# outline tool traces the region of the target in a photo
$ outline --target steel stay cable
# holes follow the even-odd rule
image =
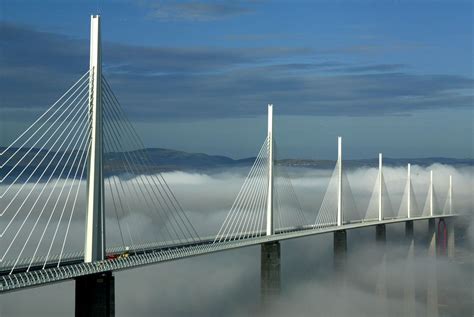
[[[407,180],[405,185],[402,197],[398,211],[397,216],[397,218],[401,218],[403,215],[403,211],[401,210],[405,209],[408,212],[406,209],[408,201],[408,193],[409,181]]]
[[[376,208],[376,204],[378,204],[378,190],[381,186],[380,185],[380,170],[374,183],[374,187],[372,191],[370,196],[368,206],[365,215],[364,219],[373,219],[370,217],[376,217],[374,216],[378,214],[378,210]]]
[[[5,232],[9,227],[25,203],[44,175],[49,167],[56,157],[56,156],[61,152],[57,151],[50,160],[48,164],[41,174],[37,181],[31,189],[27,196],[10,221],[7,226],[4,230],[0,235],[1,238]],[[60,139],[69,126],[73,121],[70,121],[67,126],[61,133],[60,135],[56,140],[53,145],[54,146]],[[8,205],[3,211],[0,215],[3,215],[18,195],[18,192]],[[42,163],[46,158],[46,156],[45,155],[32,173],[32,175],[33,175]],[[73,130],[69,130],[68,134],[65,139],[62,143],[59,148],[61,149],[67,139],[72,131]],[[31,177],[31,175],[30,175],[19,191],[20,192],[21,190],[29,180]],[[73,119],[75,119],[76,114]],[[77,113],[80,114],[80,112]]]
[[[129,173],[133,175],[138,175],[142,180],[144,184],[146,180],[142,174],[136,171],[132,171],[132,166],[135,166],[129,162],[134,159],[123,149],[122,154],[125,159],[126,165],[124,163],[124,168],[129,169]],[[137,185],[149,208],[148,212],[153,219],[153,215],[149,210],[159,210],[154,207],[153,198],[149,191],[147,186],[144,187],[150,197],[150,201],[151,205],[147,204],[146,196],[141,187],[142,186]],[[116,132],[115,135],[119,133],[119,128],[113,126],[112,122],[108,122],[112,129]],[[173,235],[169,231],[167,226],[165,224],[165,229],[168,231],[170,239],[173,240]],[[180,242],[180,237],[178,233],[173,226],[172,228],[176,236]],[[115,137],[116,143],[119,140],[117,136]],[[158,202],[162,208],[163,208],[159,199]],[[135,187],[131,183],[129,187]],[[157,216],[159,216],[161,221],[161,217],[157,212]],[[159,240],[158,237],[155,236],[156,239]],[[164,215],[165,220],[167,215]],[[134,188],[137,193],[136,189]],[[107,114],[110,115],[110,113]]]
[[[165,198],[162,193],[158,190],[159,194],[167,208],[171,213],[171,218],[177,225],[177,226],[183,235],[184,239],[188,240],[184,231],[188,230],[188,234],[189,233],[191,237],[192,235],[185,224],[184,223],[185,229],[186,230],[182,230],[180,222],[177,219]],[[154,189],[149,180],[147,180],[148,184],[149,184],[154,195],[159,204],[160,204],[161,208],[163,208],[163,206]],[[183,220],[180,215],[178,210],[175,207],[175,209],[182,222]],[[128,135],[129,139],[133,144],[133,139],[130,139],[130,135]],[[132,155],[136,157],[135,152],[134,150]],[[158,186],[155,182],[153,178],[152,179],[156,186]],[[120,121],[121,120],[117,117],[118,121]],[[141,146],[138,143],[137,147]],[[112,106],[108,106],[112,108],[114,107]],[[172,203],[171,199],[170,202]],[[147,190],[148,192],[148,187]]]
[[[148,188],[152,187],[150,183],[144,175],[139,171],[135,168],[129,173],[136,175],[142,180],[144,184],[149,183],[147,184],[151,186],[145,186],[146,191],[149,196],[151,205],[149,205],[150,209],[149,210],[158,210],[158,209],[154,203],[153,196],[150,192]],[[126,160],[128,167],[132,170],[132,166],[136,166],[139,164],[134,164],[129,161],[133,162],[133,158],[127,151],[123,151],[122,153]],[[179,241],[181,241],[181,237],[174,227],[172,228],[176,235]],[[162,208],[161,201],[157,197],[153,190],[152,191],[155,195],[156,199]],[[145,197],[144,193],[139,184],[137,182],[137,185],[142,193],[143,196]],[[186,240],[186,236],[178,225],[179,230],[181,230],[181,233]],[[119,128],[115,127],[114,130],[119,134]],[[153,217],[153,213],[149,212],[148,213]],[[164,216],[165,220],[167,218],[165,214]],[[172,210],[169,207],[168,205],[168,210]],[[111,122],[110,124],[112,127],[113,125]],[[164,227],[168,230],[166,226]],[[172,236],[169,237],[173,239]],[[174,217],[171,219],[175,219]],[[157,212],[158,217],[159,216]]]
[[[242,204],[237,211],[239,218],[237,222],[234,230],[233,235],[236,239],[241,239],[246,232],[246,228],[245,226],[247,218],[250,216],[252,210],[250,208],[250,203],[255,195],[255,185],[258,181],[257,177],[258,171],[261,167],[261,161],[256,167],[254,173],[251,177],[251,181],[247,187],[246,196],[242,199],[243,203]]]
[[[113,206],[114,211],[117,221],[117,223],[121,239],[123,248],[124,250],[126,249],[126,245],[124,239],[120,221],[120,218],[119,218],[117,205],[115,200],[115,196],[114,196],[112,187],[110,179],[110,177],[107,178],[108,186],[112,202],[114,207]]]
[[[119,141],[121,139],[116,136],[116,133],[118,133],[118,129],[114,129],[111,122],[105,120],[106,125],[105,126],[104,133],[110,137],[108,138],[112,141],[112,145],[115,149],[117,153],[121,153],[124,159],[123,166],[126,171],[132,175],[137,175],[132,170],[129,160],[124,151],[120,152]],[[150,205],[148,200],[141,187],[140,186],[134,186],[128,182],[124,183],[129,189],[132,188],[139,197],[139,192],[143,196],[145,203],[148,207],[147,211],[150,214],[149,210],[153,210],[152,203]],[[155,235],[155,238],[158,239],[154,230],[152,235]],[[170,235],[170,238],[173,239],[172,235]],[[119,180],[121,185],[123,183]],[[108,112],[104,112],[105,115]]]
[[[198,241],[200,238],[192,224],[183,209],[179,202],[163,177],[161,173],[158,173],[158,175],[152,175],[152,179],[160,194],[161,197],[162,195],[159,189],[161,187],[165,193],[168,199],[173,207],[177,212],[178,217],[180,218],[183,224],[190,235],[193,241]],[[117,118],[122,114],[123,120],[126,124],[126,126],[131,133],[128,137],[133,136],[138,145],[139,150],[143,155],[148,163],[150,163],[147,153],[140,148],[145,148],[141,140],[132,126],[125,116],[121,107],[118,101],[104,77],[104,81],[106,85],[106,88],[109,87],[106,91],[106,95],[108,94],[112,96],[111,98],[116,101],[111,107]],[[159,187],[155,181],[155,177],[160,185]],[[145,161],[140,157],[143,163]],[[164,201],[167,200],[163,197]],[[193,237],[196,236],[197,240]],[[147,165],[146,163],[143,165]]]
[[[362,219],[362,217],[355,201],[355,200],[349,180],[346,173],[343,170],[343,185],[346,184],[346,190],[343,191],[343,193],[347,193],[348,197],[346,201],[346,203],[348,199],[353,206],[356,215],[354,216],[359,217],[354,220],[358,220]],[[343,215],[348,215],[349,208],[348,210],[347,208],[346,212],[343,212]],[[347,206],[347,202],[345,205]]]
[[[289,176],[286,171],[283,165],[281,168],[283,182],[283,186],[288,196],[288,200],[293,200],[293,201],[296,206],[292,206],[293,211],[296,215],[297,220],[302,226],[306,223],[301,206],[295,192],[294,192]],[[291,206],[291,204],[288,205]]]
[[[252,211],[253,211],[248,223],[249,230],[248,231],[248,235],[243,238],[250,238],[255,230],[255,223],[257,223],[259,212],[259,205],[261,198],[261,193],[265,190],[266,184],[265,180],[265,176],[268,172],[267,171],[267,160],[263,156],[263,167],[259,173],[263,174],[258,176],[258,182],[256,185],[256,193],[250,207]]]
[[[261,212],[260,225],[259,223],[260,232],[255,236],[260,237],[261,237],[262,233],[265,233],[265,225],[264,220],[265,218],[268,201],[267,200],[268,191],[269,187],[267,186],[265,187],[264,196],[264,206]],[[270,154],[269,139],[268,137],[265,144],[266,146],[266,162],[268,163],[270,158]],[[270,179],[268,170],[267,169],[266,178],[267,185]],[[269,166],[269,164],[266,165]]]
[[[285,206],[285,199],[288,198],[289,194],[284,185],[284,178],[281,174],[281,171],[278,172],[280,179],[280,183],[281,183],[279,191],[279,201],[280,215],[282,226],[283,227],[287,230],[283,232],[288,232],[290,227],[291,227],[291,211],[293,208],[288,202],[287,207],[286,209]],[[286,213],[285,210],[289,210]]]
[[[110,195],[110,200],[111,198],[114,208],[114,213],[116,217],[119,231],[122,243],[123,250],[125,250],[126,246],[125,240],[123,234],[122,226],[121,224],[120,217],[118,214],[118,209],[117,204],[115,198],[114,190],[117,191],[117,198],[119,201],[122,217],[122,218],[126,218],[126,213],[125,208],[123,205],[120,193],[115,181],[115,175],[111,175],[105,178],[104,179],[104,187],[108,187]],[[109,186],[106,186],[105,181],[107,181],[108,185]],[[113,180],[115,186],[111,185]],[[112,153],[106,149],[107,153]],[[105,148],[107,149],[107,145]]]
[[[77,176],[81,166],[83,170],[87,164],[86,163],[88,148],[91,142],[90,137],[91,135],[90,126],[88,126],[87,138],[86,139],[86,145],[85,143],[86,148],[82,148],[82,153],[71,185],[69,189],[66,201],[69,201],[69,198],[75,183],[76,183]],[[67,204],[65,204],[62,209],[61,214],[56,227],[55,232],[51,241],[43,266],[45,266],[48,260],[54,242],[62,219],[66,209]],[[77,200],[77,193],[75,199],[74,197],[73,206],[70,213],[75,209],[75,205]],[[80,188],[80,183],[83,175],[81,174],[79,181],[78,179],[77,192],[78,192]]]
[[[416,197],[415,192],[413,187],[410,187],[411,193],[411,202],[413,205],[412,211],[415,211],[417,215],[420,211],[418,203],[416,199]]]
[[[88,139],[82,137],[82,139],[78,138],[72,147],[69,155],[66,162],[63,167],[60,173],[41,210],[22,248],[12,269],[13,271],[20,258],[36,227],[42,215],[45,210],[48,203],[53,194],[60,179],[64,172],[69,161],[72,156],[74,148],[75,148],[81,139],[81,144]],[[61,197],[63,191],[67,181],[64,181],[60,192],[52,209],[50,216],[32,257],[32,262],[33,262],[37,252],[42,240],[51,220],[58,203]],[[51,177],[60,165],[59,163],[61,162],[68,150],[70,145],[69,145],[63,153],[56,167],[48,180],[47,185],[51,179]],[[70,174],[74,167],[74,164],[80,152],[77,152],[73,162],[70,167],[66,179],[69,179]],[[79,126],[78,129],[72,139],[73,141],[79,131],[83,133],[84,130],[87,131],[87,120],[81,129]],[[68,203],[66,198],[65,205]],[[70,130],[73,131],[75,127]],[[29,266],[31,266],[31,262]]]
[[[284,170],[284,174],[286,175],[287,184],[290,189],[290,194],[293,198],[296,203],[298,209],[300,213],[300,221],[302,222],[301,224],[302,226],[307,224],[307,220],[304,214],[304,213],[303,209],[294,189],[294,187],[288,174],[286,170]]]
[[[49,131],[57,122],[69,109],[83,93],[87,87],[86,85],[81,92],[76,96],[66,109],[61,113],[59,115],[54,121],[35,142],[16,163],[2,178],[0,182],[1,183],[10,175],[23,160],[35,147],[43,138]],[[30,161],[23,169],[20,175],[22,175],[25,170],[44,148],[51,138],[51,137],[41,146],[40,150],[36,152],[36,153]],[[16,152],[11,156],[0,166],[2,169],[14,156],[18,152]],[[17,177],[9,187],[5,191],[0,197],[0,198],[10,189],[11,185],[15,184],[19,177]],[[75,105],[81,104],[84,98],[88,94],[85,94]],[[53,136],[57,132],[61,125],[54,131]],[[70,116],[68,115],[61,123],[63,123]],[[67,101],[75,95],[71,95]],[[45,123],[38,129],[41,129]],[[30,138],[34,136],[33,134]],[[29,138],[27,142],[30,140]]]
[[[386,183],[384,180],[384,178],[382,178],[383,180],[383,197],[385,197],[385,203],[389,205],[388,206],[390,213],[391,217],[393,217],[395,216],[395,212],[394,211],[392,202],[387,188]]]
[[[145,194],[142,189],[139,185],[135,186],[127,183],[127,187],[132,187],[137,195],[138,193],[135,187],[139,187],[140,192],[144,198],[148,208],[146,209],[152,218],[154,217],[150,210],[154,210],[156,209],[154,205],[153,199],[149,192],[147,187],[145,186],[150,198],[150,204],[149,204]],[[133,160],[129,154],[123,149],[121,153],[125,160],[123,163],[124,168],[132,175],[136,175],[142,179],[141,174],[136,172],[132,167],[133,164],[129,160]],[[119,133],[120,129],[113,126],[112,121],[113,121],[110,117],[110,109],[106,109],[108,110],[107,114],[109,117],[110,122],[107,123],[110,125],[111,133],[115,135]],[[172,226],[175,236],[173,236],[165,224],[165,228],[169,235],[169,239],[172,241],[175,239],[180,237],[178,232]],[[114,145],[118,142],[119,138],[115,136],[113,139]],[[118,152],[120,152],[116,144],[115,146]],[[157,214],[160,218],[161,221],[161,216]],[[166,219],[166,214],[163,218]],[[154,237],[159,240],[157,236]],[[153,233],[156,234],[156,232]]]
[[[277,227],[279,230],[284,232],[283,229],[284,225],[282,221],[282,216],[281,214],[282,212],[280,192],[277,185],[276,189],[275,194],[276,201],[275,199],[276,204],[277,218],[279,222],[279,228]]]
[[[59,257],[58,264],[57,266],[59,267],[68,235],[73,215],[75,210],[77,199],[80,189],[80,184],[78,184],[74,201],[73,206],[68,222],[68,223],[65,234]],[[83,163],[81,175],[79,179],[82,180],[84,175],[85,170],[87,165],[85,163],[89,157],[91,140],[89,138],[89,141],[86,148],[87,148],[86,154],[84,157],[84,163]],[[46,260],[43,266],[43,270],[46,265],[47,261],[47,257]]]
[[[51,135],[43,144],[39,151],[35,154],[30,162],[19,174],[16,178],[7,188],[0,196],[2,199],[4,196],[22,175],[29,166],[37,156],[51,140],[56,134],[62,126],[66,121],[62,121],[55,131]],[[36,167],[34,171],[28,177],[12,200],[13,201],[21,191],[25,185],[31,178],[42,163],[52,150],[57,142],[58,138],[62,136],[65,130],[64,128],[59,136],[50,148],[43,157],[40,162]],[[76,113],[66,127],[67,128],[75,118],[78,113],[82,110],[79,108]],[[0,183],[15,169],[13,167],[4,177]],[[70,112],[63,120],[67,120],[72,113],[75,112]],[[8,207],[7,206],[0,214],[1,217]],[[31,151],[32,147],[28,150]],[[78,105],[83,105],[81,104],[75,104]]]
[[[3,261],[4,257],[9,251],[16,239],[29,217],[34,208],[38,202],[43,193],[50,181],[56,170],[59,166],[59,163],[54,169],[52,173],[49,177],[47,182],[43,186],[41,191],[38,195],[33,205],[30,209],[26,216],[10,243],[4,254],[1,258],[0,261]],[[9,228],[16,216],[23,207],[26,202],[36,186],[41,179],[45,172],[56,156],[59,152],[58,150],[55,154],[44,171],[27,196],[15,214],[10,220],[8,224],[0,235],[1,238]],[[77,130],[63,153],[63,157],[72,143],[79,130]],[[66,141],[69,137],[70,134],[74,129],[78,122],[77,121],[71,129],[70,129],[68,134],[64,140],[60,148],[62,148],[62,146]],[[44,211],[44,208],[41,210]]]
[[[118,176],[112,175],[107,178],[109,185],[111,195],[114,205],[114,209],[117,219],[121,237],[122,239],[124,249],[126,247],[121,226],[119,217],[118,216],[116,204],[114,194],[114,189],[117,193],[117,198],[119,202],[122,213],[123,218],[126,220],[127,212],[122,201],[122,196],[126,195],[125,189],[124,189],[121,181]],[[131,208],[129,202],[126,198],[126,205],[127,203],[128,215],[132,220],[136,219],[132,216]],[[110,148],[109,142],[106,142],[106,146],[105,146],[107,153],[114,153],[114,150]],[[129,231],[130,245],[134,251],[136,247]],[[119,192],[119,187],[122,189],[122,194]],[[117,185],[117,181],[120,185],[120,186]],[[113,181],[114,185],[111,185]],[[128,223],[125,224],[128,226]]]
[[[253,164],[243,184],[240,188],[236,198],[233,203],[228,213],[227,214],[225,219],[219,230],[217,235],[214,241],[214,243],[219,242],[221,242],[222,238],[226,237],[227,228],[231,218],[233,217],[233,213],[235,209],[234,209],[237,203],[238,204],[241,196],[245,190],[246,184],[253,169],[256,163],[257,159],[256,159]],[[219,241],[216,240],[219,239]]]
[[[336,175],[337,167],[336,167],[331,178],[329,187],[328,187],[325,195],[322,202],[321,208],[321,212],[322,212],[320,220],[321,220],[320,224],[320,228],[322,226],[326,226],[331,223],[332,223],[333,218],[332,214],[336,215],[337,211],[334,205],[329,205],[334,202],[333,201],[332,197],[330,197],[330,190],[335,186],[332,186],[332,184],[336,184]]]
[[[229,220],[229,225],[228,233],[225,237],[229,237],[229,241],[235,234],[234,223],[240,219],[242,206],[244,204],[250,190],[250,186],[255,181],[254,176],[258,167],[260,163],[260,157],[258,155],[246,179],[246,181],[242,187],[242,194],[237,202],[234,207],[232,216]],[[225,241],[228,239],[224,240]]]
[[[334,169],[329,181],[328,187],[327,187],[318,213],[316,217],[315,226],[319,225],[324,224],[326,223],[327,217],[326,213],[328,212],[327,206],[330,193],[331,188],[332,190],[332,185],[335,179],[336,174],[337,170],[337,163]],[[318,222],[319,219],[319,224]]]
[[[317,210],[317,211],[314,223],[314,227],[316,227],[320,225],[323,219],[323,214],[322,216],[323,208],[323,207],[325,203],[325,197],[327,193],[330,189],[332,180],[332,174],[329,180],[329,183],[325,191],[325,193],[322,199],[321,204]],[[334,174],[334,171],[333,172]]]
[[[113,176],[109,178],[113,179],[114,184],[113,188],[116,190],[119,202],[120,203],[123,215],[127,216],[127,212],[125,209],[123,204],[121,195],[119,191],[119,187],[121,189],[124,196],[126,195],[126,192],[121,181],[118,177],[114,176]],[[136,227],[138,227],[137,221],[136,220],[132,215],[131,207],[128,200],[124,199],[126,202],[129,218],[134,222]],[[135,244],[130,232],[128,222],[126,222],[127,227],[130,241],[131,248],[136,251],[138,248],[139,250],[139,246]],[[118,181],[119,185],[116,185]]]
[[[241,211],[246,202],[247,197],[250,191],[250,186],[255,181],[254,177],[257,167],[259,163],[259,159],[258,156],[247,178],[248,182],[244,183],[243,188],[242,195],[237,203],[234,208],[232,215],[229,219],[229,223],[228,232],[226,235],[226,239],[225,238],[223,242],[232,240],[237,239],[236,235],[238,234],[237,230],[234,226],[237,222],[237,226],[238,225],[242,216]],[[229,240],[227,240],[228,236]]]
[[[299,216],[293,205],[292,205],[290,201],[291,199],[289,189],[287,186],[285,177],[281,171],[278,172],[280,179],[280,189],[279,190],[281,214],[282,222],[285,227],[291,227],[292,223],[291,214],[296,212],[296,218]]]
[[[276,220],[273,224],[274,228],[281,231],[283,226],[281,217],[280,196],[279,188],[278,183],[278,175],[276,167],[274,170],[275,171],[274,176],[274,191],[273,189],[274,194],[272,198],[273,198],[273,209],[274,215],[273,219]]]
[[[330,194],[329,190],[333,187],[337,187],[338,170],[338,166],[339,162],[338,162],[333,172],[333,175],[331,180],[332,184],[335,184],[330,188],[328,188],[328,190],[327,194],[329,194],[327,197],[325,195],[326,202],[325,206],[326,210],[326,218],[324,222],[325,226],[336,223],[337,221],[337,210],[336,201],[330,197]],[[337,200],[337,190],[335,190],[335,195]]]
[[[259,237],[260,236],[262,231],[263,231],[264,219],[266,208],[268,190],[268,186],[265,186],[260,201],[260,206],[259,211],[260,209],[260,214],[257,220],[258,221],[256,230],[255,237]],[[263,180],[267,185],[269,180],[268,175],[268,169],[267,167],[265,178],[264,176]],[[267,152],[266,162],[268,162],[268,154]]]
[[[233,233],[233,229],[235,220],[239,216],[238,211],[240,210],[241,202],[247,195],[248,187],[250,182],[252,181],[252,177],[255,172],[256,166],[259,160],[260,155],[261,151],[262,153],[263,145],[251,169],[242,186],[242,193],[240,197],[239,195],[234,202],[234,204],[229,212],[230,217],[223,232],[225,237],[224,242],[228,241],[227,237]],[[228,224],[231,226],[227,228]]]
[[[123,183],[118,176],[114,176],[110,178],[113,180],[115,186],[114,187],[117,193],[118,198],[124,215],[126,214],[125,208],[124,208],[121,196],[122,196],[118,189],[120,188],[124,197],[127,195],[127,192],[131,192],[131,190],[125,191]],[[138,226],[137,220],[132,215],[132,210],[128,199],[124,199],[126,203],[128,214],[130,218],[134,223],[137,228]],[[135,251],[139,246],[134,243],[132,236],[130,232],[128,223],[126,223],[129,235],[131,245]],[[106,142],[106,148],[110,154],[114,152],[114,151],[109,144],[109,142]],[[126,170],[125,162],[122,160],[122,167],[124,170],[124,172],[128,172]],[[107,137],[109,133],[108,130],[104,129],[105,136]],[[130,186],[127,182],[126,185],[128,189]],[[169,238],[172,239],[172,237],[170,234]],[[107,124],[109,123],[105,122],[107,126]]]
[[[47,228],[51,220],[52,216],[55,212],[58,203],[61,197],[63,191],[67,181],[64,181],[63,185],[56,201],[52,209],[52,211],[44,230],[38,243],[35,251],[32,257],[32,263],[34,258],[41,243]],[[50,193],[44,206],[38,218],[38,221],[53,192],[55,188],[58,183],[58,181],[61,177],[65,167],[67,165],[71,155],[68,158],[68,160],[64,166],[63,169],[58,177],[53,189]],[[70,174],[72,171],[75,163],[79,155],[79,150],[75,156],[67,175],[65,179],[69,179]],[[86,133],[82,138],[80,149],[87,140],[90,134]],[[68,202],[70,192],[71,192],[72,187],[71,185],[68,196],[66,198],[61,215],[63,214],[66,206]],[[87,132],[88,130],[87,120],[84,128],[81,132],[85,130]],[[77,145],[79,139],[77,139],[75,145],[74,143],[73,150]],[[58,222],[57,229],[59,226],[61,218],[62,220],[62,215]],[[51,245],[54,242],[55,236],[54,234]],[[77,166],[76,173],[79,168],[81,166]],[[61,161],[62,157],[60,160]],[[36,222],[35,225],[36,227]],[[26,247],[26,242],[25,245]]]
[[[287,179],[284,178],[282,186],[283,186],[283,192],[286,197],[281,200],[284,207],[285,201],[289,201],[285,204],[287,205],[288,212],[283,212],[286,208],[282,210],[282,214],[289,228],[293,227],[297,227],[298,225],[303,223],[300,212],[297,206],[295,206],[298,202],[293,198],[291,193],[291,189],[287,183]]]
[[[55,103],[51,106],[38,118],[19,136],[7,147],[0,153],[0,156],[4,156],[2,155],[7,151],[21,138],[49,112],[59,101],[63,99],[63,97],[67,95],[89,72],[89,69],[87,72],[82,75],[80,79],[75,82]],[[28,139],[23,145],[18,148],[12,156],[12,157],[15,156],[18,151],[22,149],[25,144],[30,140]],[[57,109],[58,111],[62,106],[62,105]],[[56,112],[50,115],[52,117]],[[41,128],[41,126],[39,129],[35,131],[35,133]],[[2,164],[0,168],[4,166]],[[35,136],[33,134],[31,137]],[[74,91],[73,94],[75,93]],[[6,163],[5,161],[4,164]]]
[[[267,182],[266,183],[267,178],[266,176],[268,173],[268,168],[263,169],[263,174],[260,178],[260,182],[259,187],[263,187],[263,189],[258,192],[258,196],[255,203],[255,214],[252,225],[250,234],[249,234],[248,238],[253,238],[254,234],[258,234],[259,230],[258,225],[259,227],[259,222],[261,215],[260,215],[262,211],[262,196],[265,197],[266,188]],[[264,156],[264,163],[267,168],[268,166],[267,161],[268,161]]]
[[[138,164],[133,163],[133,158],[129,153],[124,151],[123,155],[127,164],[126,169],[128,169],[129,173],[135,175],[139,175],[135,179],[136,182],[138,178],[142,179],[143,184],[147,183],[151,186],[145,186],[145,190],[148,195],[151,205],[147,204],[149,207],[148,212],[153,220],[154,214],[149,211],[160,211],[162,210],[156,207],[152,193],[157,194],[153,192],[155,191],[150,192],[148,188],[152,187],[146,177],[135,168],[132,168],[132,166],[137,166]],[[174,233],[175,237],[170,232],[166,221],[163,222],[161,216],[159,213],[155,213],[159,218],[159,222],[165,223],[164,227],[169,235],[170,241],[174,241],[176,239],[182,243],[182,238],[176,228],[172,226],[172,222],[169,222]],[[145,193],[139,183],[137,181],[137,186],[140,192],[145,198],[145,202],[147,202]],[[186,241],[185,235],[182,230],[178,225],[178,228],[183,236]],[[162,208],[161,202],[155,195],[155,198]],[[159,241],[158,237],[156,235],[157,232],[153,231],[156,240]],[[164,219],[167,219],[166,213],[162,215]],[[132,187],[136,187],[131,184],[130,185]]]
[[[245,232],[245,226],[247,218],[251,213],[250,203],[255,195],[255,187],[258,182],[257,176],[259,172],[263,167],[261,158],[258,159],[260,160],[256,165],[254,173],[251,177],[252,180],[248,187],[247,192],[248,195],[244,197],[244,203],[239,209],[240,211],[244,210],[242,214],[241,212],[239,221],[236,225],[234,232],[237,236],[238,234],[240,240],[240,233]]]
[[[272,162],[274,167],[273,169],[274,171],[274,181],[273,185],[274,189],[274,194],[276,194],[272,197],[274,202],[273,209],[276,213],[276,220],[278,220],[278,225],[274,225],[274,227],[280,230],[280,232],[284,232],[283,228],[284,226],[282,219],[283,205],[282,207],[281,200],[281,194],[279,186],[279,180],[281,180],[281,177],[279,175],[279,170],[277,166],[275,163],[278,156],[278,149],[279,149],[277,145],[274,137],[273,136],[272,143],[273,141],[274,154],[275,154],[274,158],[274,162]]]
[[[249,213],[245,220],[244,225],[245,229],[244,232],[246,232],[243,237],[244,239],[248,235],[250,235],[253,226],[252,223],[255,218],[255,214],[257,213],[256,206],[260,193],[265,186],[265,183],[261,181],[264,179],[266,168],[266,161],[264,156],[260,163],[260,167],[257,170],[255,176],[254,174],[255,181],[251,189],[253,193],[252,199],[248,201],[248,205]]]
[[[193,241],[199,241],[200,239],[198,234],[179,202],[172,191],[161,173],[158,173],[158,175],[155,174],[153,180],[156,186],[158,186],[155,181],[155,177],[157,179],[171,203],[178,211],[178,215],[187,229],[193,232],[191,235],[193,238],[193,233],[197,238],[197,240],[192,238]],[[115,96],[112,91],[105,77],[103,77],[106,87],[107,87],[106,92],[110,93],[112,97],[115,102],[117,113],[121,113],[124,120],[123,120],[138,144],[140,149],[144,148],[143,142],[142,142],[137,133],[129,121],[126,117],[120,104]],[[145,151],[140,150],[148,163],[150,163],[149,157]]]

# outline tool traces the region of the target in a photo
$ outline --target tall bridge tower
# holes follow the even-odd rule
[[[103,135],[102,82],[101,35],[99,15],[91,15],[90,51],[89,111],[89,118],[91,125],[91,143],[90,141],[87,181],[87,200],[84,257],[84,263],[101,261],[105,260],[105,220],[104,197],[103,152]],[[76,277],[75,316],[80,317],[110,317],[115,316],[114,278],[111,272]]]
[[[102,103],[102,86],[101,41],[100,16],[94,14],[91,18],[90,59],[89,103],[89,117],[91,124],[91,132],[90,153],[88,165],[87,184],[87,203],[84,260],[85,263],[103,260],[105,257],[105,227],[104,204],[103,152]]]

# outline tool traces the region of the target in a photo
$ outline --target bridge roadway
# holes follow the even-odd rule
[[[163,262],[239,248],[256,245],[269,242],[285,240],[333,232],[341,230],[347,230],[373,226],[381,224],[391,224],[409,221],[415,221],[442,218],[449,218],[463,216],[463,214],[451,214],[449,215],[438,215],[421,217],[388,219],[381,221],[362,221],[347,223],[341,226],[329,225],[327,227],[315,228],[311,225],[286,229],[277,231],[274,235],[268,236],[261,232],[262,236],[231,241],[214,243],[215,237],[201,239],[197,241],[187,243],[167,245],[159,244],[148,244],[130,251],[130,256],[88,263],[84,263],[82,257],[77,257],[61,261],[59,267],[57,262],[50,263],[43,269],[43,264],[36,263],[27,270],[28,265],[19,266],[12,273],[10,268],[4,266],[0,272],[0,293],[34,287],[49,283],[59,282],[83,276],[105,272],[123,270]],[[111,249],[111,254],[120,254],[124,251],[117,249]],[[248,234],[239,235],[244,236]]]

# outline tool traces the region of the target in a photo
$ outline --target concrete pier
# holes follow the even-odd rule
[[[447,237],[448,239],[447,230],[447,224],[445,219],[444,218],[440,218],[438,222],[437,237],[437,254],[439,257],[443,257],[447,256]]]
[[[439,315],[438,304],[438,289],[436,264],[437,246],[437,238],[436,234],[437,230],[436,221],[435,219],[429,219],[428,226],[429,257],[431,258],[426,269],[427,274],[426,283],[426,303],[427,307],[426,316],[432,317],[436,317]]]
[[[333,284],[336,296],[343,299],[346,295],[347,272],[348,268],[347,261],[347,234],[346,230],[338,230],[333,233],[334,237],[333,246],[333,263],[334,273],[333,280],[334,280]],[[334,316],[342,316],[345,314],[342,306],[335,305],[333,312]]]
[[[339,273],[343,273],[345,269],[347,258],[347,234],[345,230],[339,230],[334,232],[334,267],[336,272]]]
[[[436,220],[434,219],[429,219],[428,222],[428,235],[429,251],[429,255],[435,257],[436,255],[437,246],[436,241],[437,243],[436,234],[437,229],[436,224]]]
[[[456,237],[455,230],[455,223],[454,225],[455,220],[453,219],[448,219],[447,224],[447,252],[448,258],[453,259],[454,259],[455,255],[455,235]]]
[[[76,278],[75,303],[75,317],[115,317],[115,304],[114,277],[110,271],[105,273],[90,275]]]
[[[416,317],[416,301],[415,282],[415,278],[414,253],[414,249],[415,245],[414,240],[414,226],[413,221],[405,221],[405,236],[406,244],[408,248],[407,255],[405,271],[406,273],[404,277],[405,278],[404,285],[404,301],[404,316],[409,316]]]
[[[386,280],[386,240],[386,228],[384,224],[376,225],[376,241],[377,249],[376,251],[378,255],[377,260],[378,269],[376,283],[375,288],[375,292],[377,296],[377,305],[376,309],[377,316],[388,316],[389,312],[387,283]]]
[[[380,224],[376,225],[376,241],[378,246],[384,247],[386,243],[386,228],[385,224]]]
[[[261,245],[261,301],[264,306],[278,299],[281,289],[281,277],[280,279],[281,266],[280,257],[281,253],[280,248],[280,244],[277,240],[277,242],[273,242],[265,243]]]
[[[408,244],[414,241],[414,225],[412,220],[410,220],[405,222],[405,238]]]

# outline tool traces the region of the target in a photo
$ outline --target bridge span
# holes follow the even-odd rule
[[[392,204],[383,171],[383,157],[379,154],[378,174],[368,209],[359,214],[343,165],[342,138],[338,137],[338,157],[323,200],[314,202],[320,209],[304,212],[286,169],[278,163],[277,143],[273,134],[273,105],[268,105],[268,131],[260,150],[234,202],[216,235],[201,237],[161,173],[150,172],[150,162],[140,138],[127,118],[110,84],[102,73],[100,17],[92,15],[90,67],[71,88],[0,154],[0,173],[3,192],[0,196],[0,294],[72,279],[76,280],[76,316],[114,316],[114,272],[153,264],[261,244],[261,287],[264,300],[278,294],[280,286],[280,241],[328,233],[334,234],[334,264],[337,269],[344,266],[348,241],[346,231],[373,226],[377,242],[385,242],[387,225],[404,222],[407,240],[413,240],[413,221],[427,221],[432,247],[436,245],[436,219],[451,257],[454,252],[454,219],[466,216],[454,206],[452,177],[446,178],[447,188],[444,205],[439,203],[432,171],[425,205],[419,209],[412,183],[411,164],[407,166],[406,186],[398,210]],[[75,251],[67,251],[73,242],[71,225],[79,215],[84,218],[84,247]],[[152,225],[150,236],[143,237],[133,216],[140,211],[146,215]],[[109,246],[106,242],[106,230],[117,235],[120,242]],[[106,210],[117,223],[107,223]],[[314,219],[308,219],[308,214],[314,214]],[[85,203],[80,207],[81,198]]]
[[[269,244],[285,240],[323,234],[344,232],[348,230],[375,226],[378,227],[398,223],[407,223],[407,234],[410,234],[410,223],[414,221],[431,221],[437,219],[449,219],[462,216],[461,214],[420,217],[412,219],[394,219],[371,222],[360,222],[342,225],[337,227],[331,226],[320,228],[315,228],[311,226],[307,226],[300,228],[290,228],[284,231],[277,231],[271,236],[264,235],[256,238],[246,239],[237,236],[231,242],[215,243],[213,237],[205,238],[200,241],[186,244],[150,245],[138,246],[128,257],[104,260],[87,263],[80,257],[66,261],[58,266],[56,262],[51,263],[49,268],[42,269],[42,266],[31,266],[27,272],[27,267],[16,267],[13,274],[9,274],[11,267],[5,267],[0,273],[0,291],[4,292],[17,290],[77,278],[83,276],[115,271],[123,270],[196,256],[251,246]],[[335,244],[335,250],[341,245]],[[121,252],[110,252],[119,255]],[[342,243],[347,246],[347,240]],[[377,235],[381,234],[377,230]]]

